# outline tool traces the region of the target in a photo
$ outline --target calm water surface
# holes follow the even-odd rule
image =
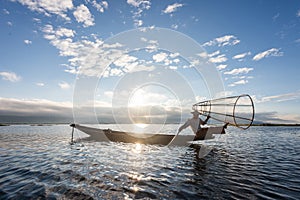
[[[244,131],[229,126],[227,133],[201,146],[212,149],[205,158],[199,158],[195,149],[188,147],[165,147],[146,145],[112,143],[102,142],[89,142],[81,140],[74,145],[70,145],[71,128],[66,125],[44,126],[35,126],[15,125],[17,126],[0,127],[0,199],[299,199],[300,195],[300,127],[254,127]],[[176,131],[177,126],[169,125],[163,131]],[[85,136],[77,130],[74,135],[79,139]]]

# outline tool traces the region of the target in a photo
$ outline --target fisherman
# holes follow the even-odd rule
[[[201,136],[196,133],[200,133],[201,127],[201,125],[205,125],[210,118],[209,114],[204,122],[201,118],[199,118],[200,113],[198,111],[194,110],[195,111],[191,112],[193,115],[193,117],[189,119],[180,127],[179,127],[178,131],[177,135],[178,134],[184,129],[190,126],[192,130],[196,136],[196,137],[200,137]]]

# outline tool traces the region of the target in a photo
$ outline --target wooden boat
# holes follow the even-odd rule
[[[86,140],[101,141],[99,142],[107,141],[127,143],[135,143],[155,145],[180,145],[178,146],[186,145],[192,141],[204,140],[213,139],[215,134],[225,134],[225,127],[221,126],[215,127],[202,128],[200,134],[196,136],[194,135],[188,135],[156,134],[151,134],[141,133],[143,134],[135,133],[125,132],[108,129],[101,129],[90,127],[84,126],[77,124],[71,124],[70,126],[79,130],[89,135],[89,137],[84,139]]]

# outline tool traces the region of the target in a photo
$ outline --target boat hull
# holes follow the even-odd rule
[[[221,134],[225,133],[224,127],[221,126],[217,127],[202,128],[200,133],[196,136],[192,135],[181,135],[159,134],[142,134],[126,132],[112,130],[110,129],[101,129],[90,127],[84,126],[77,124],[71,124],[71,126],[89,135],[89,137],[84,139],[89,140],[102,142],[105,141],[128,143],[135,143],[155,145],[186,145],[190,142],[193,141],[213,139],[215,134]]]

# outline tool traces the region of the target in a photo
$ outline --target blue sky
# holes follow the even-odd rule
[[[0,116],[59,116],[72,115],[74,88],[76,84],[76,76],[81,74],[91,76],[88,71],[93,59],[100,59],[90,56],[95,52],[103,53],[99,47],[106,41],[122,32],[138,28],[165,28],[179,32],[189,37],[200,45],[207,51],[200,55],[212,64],[221,76],[224,86],[224,91],[227,95],[250,94],[255,102],[257,121],[300,123],[300,58],[300,2],[295,0],[277,0],[271,1],[263,0],[239,1],[235,0],[225,1],[158,1],[138,0],[108,1],[91,0],[79,1],[65,0],[61,2],[57,0],[5,0],[1,3],[0,18],[1,33],[0,70]],[[164,76],[169,84],[178,72],[188,83],[194,92],[182,89],[186,99],[178,98],[171,92],[158,85],[151,87],[141,86],[137,93],[129,93],[126,100],[132,104],[150,103],[165,106],[162,112],[176,116],[176,106],[181,108],[181,112],[187,112],[197,100],[210,98],[203,83],[204,79],[194,74],[182,58],[174,52],[154,51],[134,53],[116,62],[101,79],[95,96],[99,111],[97,114],[104,118],[111,114],[114,98],[123,98],[116,93],[118,82],[129,88],[132,83],[123,79],[126,73],[122,67],[134,66],[140,55],[139,67],[135,68],[136,78],[142,71],[148,74],[160,65],[177,72]],[[139,38],[145,42],[152,43],[146,38]]]

